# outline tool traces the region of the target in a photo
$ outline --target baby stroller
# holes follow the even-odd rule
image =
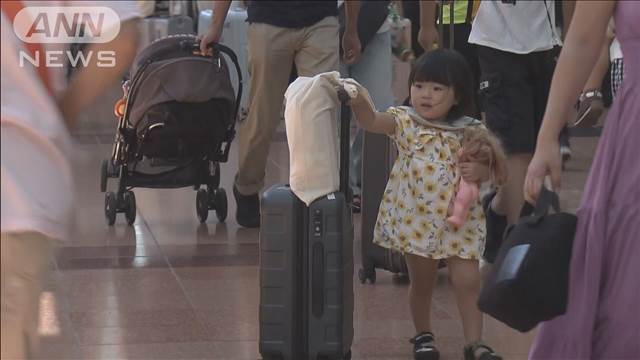
[[[199,41],[194,35],[177,35],[157,40],[144,49],[135,59],[130,73],[132,77],[123,84],[124,97],[116,103],[115,113],[119,120],[112,152],[110,159],[102,161],[100,191],[106,192],[104,209],[108,225],[114,225],[117,213],[123,212],[129,226],[135,221],[136,213],[135,194],[131,191],[134,187],[155,188],[177,188],[193,186],[196,191],[196,212],[200,222],[205,222],[211,209],[215,210],[218,220],[223,222],[227,215],[227,199],[225,190],[220,187],[220,163],[228,160],[229,149],[235,134],[235,126],[242,90],[241,72],[235,53],[227,47],[219,44],[213,44],[213,56],[203,55],[199,49]],[[240,81],[235,96],[230,79],[228,66],[221,53],[226,54],[233,62]],[[119,178],[117,192],[106,191],[108,178]]]

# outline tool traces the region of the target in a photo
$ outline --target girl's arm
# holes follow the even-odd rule
[[[390,135],[395,132],[395,120],[391,114],[384,112],[379,112],[374,109],[371,103],[368,99],[368,94],[365,94],[365,91],[359,91],[357,97],[353,99],[349,103],[351,107],[359,126],[367,131],[375,133]]]
[[[616,3],[612,1],[585,1],[577,3],[573,18],[553,76],[549,97],[543,121],[538,137],[535,154],[530,164],[525,182],[525,195],[529,201],[534,201],[546,175],[550,174],[554,191],[558,191],[560,187],[561,163],[558,141],[558,136],[568,117],[569,111],[582,89],[593,67],[600,52],[606,33],[607,25],[612,14]]]

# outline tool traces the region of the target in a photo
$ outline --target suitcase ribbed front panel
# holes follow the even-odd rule
[[[286,186],[274,186],[265,192],[261,200],[260,261],[260,333],[259,348],[263,357],[280,357],[284,359],[315,359],[319,357],[340,358],[349,352],[353,338],[353,315],[354,305],[353,282],[353,227],[350,213],[346,206],[344,195],[338,193],[316,200],[307,208]]]
[[[295,295],[299,292],[298,287],[297,273],[291,269],[300,268],[294,263],[300,257],[295,254],[299,251],[298,245],[302,237],[298,235],[302,212],[301,203],[287,186],[274,186],[264,193],[261,200],[260,260],[260,337],[259,346],[261,354],[291,359],[295,358],[296,348],[302,344],[296,339],[300,331],[296,316],[300,311]]]
[[[309,208],[310,227],[308,236],[311,249],[320,243],[323,250],[323,283],[311,283],[308,289],[311,303],[310,309],[313,310],[313,303],[319,301],[325,306],[320,316],[310,310],[309,316],[308,350],[310,358],[314,359],[320,356],[326,356],[332,358],[341,357],[349,351],[353,338],[353,315],[354,305],[353,282],[353,227],[350,212],[347,208],[343,193],[335,193],[314,201]],[[317,223],[323,228],[318,233],[313,223],[315,214]],[[314,264],[310,262],[308,271],[312,274]],[[314,298],[312,294],[322,294],[322,299]],[[321,290],[314,290],[315,287],[321,287]]]

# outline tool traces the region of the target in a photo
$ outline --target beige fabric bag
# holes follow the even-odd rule
[[[328,194],[339,190],[339,150],[338,127],[340,104],[336,90],[337,86],[344,86],[351,98],[357,94],[356,83],[351,79],[340,79],[338,72],[329,72],[310,77],[299,77],[290,85],[285,93],[285,122],[290,155],[290,186],[292,190],[307,206],[316,199]]]

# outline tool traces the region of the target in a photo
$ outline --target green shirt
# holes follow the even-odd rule
[[[466,23],[467,17],[468,7],[472,4],[469,4],[469,0],[454,0],[454,24],[461,24]],[[443,13],[444,24],[450,24],[450,5],[444,5],[444,15]]]

